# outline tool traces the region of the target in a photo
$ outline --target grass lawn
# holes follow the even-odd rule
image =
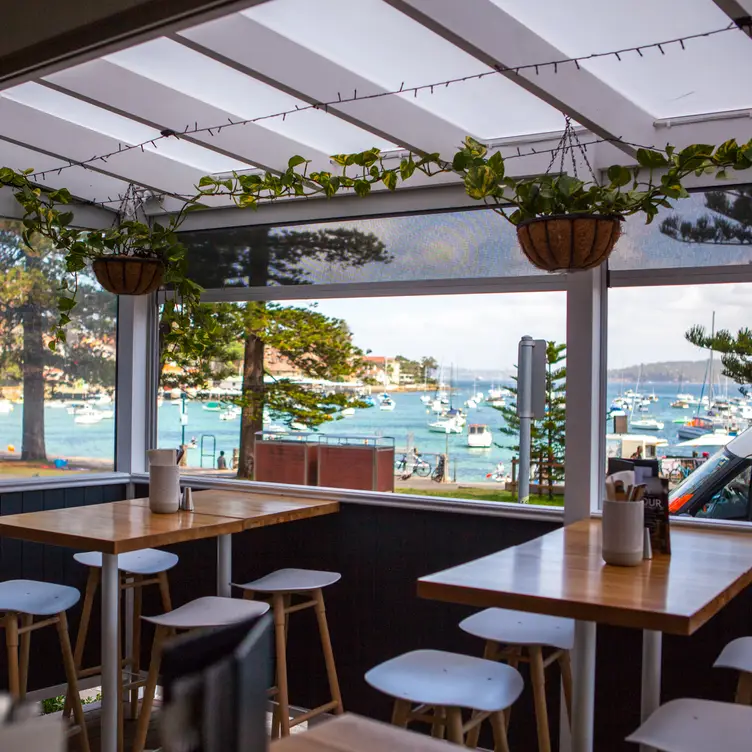
[[[8,461],[0,461],[0,477],[34,477],[59,476],[63,474],[81,472],[81,470],[73,469],[62,471],[56,468],[50,462],[23,462],[19,460],[12,460]]]
[[[490,490],[483,488],[466,487],[459,489],[441,491],[441,484],[436,484],[436,488],[426,489],[402,488],[395,488],[396,493],[452,498],[517,503],[517,497],[513,492],[502,490]],[[552,500],[545,496],[531,495],[528,503],[534,505],[554,506],[559,507],[563,506],[563,496],[554,496]]]

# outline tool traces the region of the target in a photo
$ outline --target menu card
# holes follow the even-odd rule
[[[645,510],[645,525],[650,531],[651,546],[653,553],[671,554],[669,514],[669,483],[667,479],[652,475],[653,468],[636,466],[634,469],[635,473],[635,483],[644,483],[646,488],[643,498]]]

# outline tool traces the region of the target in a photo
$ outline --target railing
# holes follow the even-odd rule
[[[544,460],[542,455],[537,459],[531,457],[531,464],[534,468],[531,472],[531,480],[537,484],[539,493],[549,486],[560,491],[563,486],[563,481],[554,481],[551,477],[553,470],[564,470],[566,464],[549,460]],[[511,482],[507,484],[508,490],[512,490],[517,488],[517,478],[519,459],[515,457],[511,462]]]

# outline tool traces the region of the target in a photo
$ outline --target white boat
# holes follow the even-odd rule
[[[295,431],[307,431],[310,429],[306,425],[296,421],[291,421],[290,428]]]
[[[62,400],[50,400],[45,402],[45,407],[53,409],[62,409],[67,407],[67,403]]]
[[[238,412],[232,408],[228,408],[219,414],[219,420],[224,421],[236,420],[239,416],[239,412]]]
[[[6,399],[2,399],[0,402],[0,414],[9,414],[13,411],[14,407],[10,401]]]
[[[105,410],[99,410],[98,412],[102,415],[102,419],[113,419],[115,414],[114,410],[111,410],[107,409]]]
[[[283,426],[275,424],[271,424],[263,428],[264,432],[276,434],[282,434],[287,433],[287,429]]]
[[[83,402],[77,402],[69,402],[67,408],[67,413],[70,415],[76,415],[88,412],[92,409],[91,406]]]
[[[459,434],[463,432],[463,425],[455,418],[441,418],[438,420],[428,424],[428,430],[434,432],[446,434]]]
[[[488,448],[492,446],[493,440],[492,432],[487,425],[477,424],[470,424],[468,428],[467,445],[474,448]]]
[[[488,404],[493,407],[506,407],[506,402],[504,398],[499,397],[488,400]]]
[[[387,411],[393,411],[396,407],[396,403],[388,396],[382,400],[380,404],[380,410]]]
[[[74,417],[74,423],[84,425],[91,425],[100,423],[104,418],[103,412],[95,410],[92,408],[88,408],[88,410],[84,410],[77,413]]]
[[[424,394],[420,396],[420,398],[421,402],[425,405],[429,405],[433,402],[433,398],[429,395],[428,394]]]
[[[354,407],[346,407],[341,411],[341,415],[344,417],[352,417],[354,416],[356,411]]]
[[[431,410],[435,413],[442,413],[444,410],[444,405],[438,399],[434,399],[431,404]]]
[[[203,410],[213,412],[222,412],[222,406],[220,402],[216,401],[209,401],[201,407]]]
[[[94,405],[107,405],[112,404],[113,400],[111,396],[105,393],[101,393],[92,397],[89,401],[89,404]]]
[[[478,405],[475,399],[473,398],[469,398],[471,399],[466,400],[464,404],[468,408],[474,409],[478,407]]]
[[[664,423],[652,417],[647,417],[636,420],[632,420],[629,427],[644,430],[659,431],[664,429]]]

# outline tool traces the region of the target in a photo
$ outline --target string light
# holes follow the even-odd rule
[[[67,165],[33,173],[29,179],[39,179],[72,167],[85,167],[97,161],[105,161],[110,157],[137,149],[144,151],[144,147],[150,145],[156,148],[156,142],[166,138],[203,134],[216,135],[212,131],[237,126],[243,126],[280,118],[283,122],[289,115],[314,109],[324,109],[327,113],[330,106],[412,93],[415,98],[421,90],[433,93],[434,88],[498,75],[511,74],[519,75],[521,71],[534,70],[538,76],[541,69],[550,68],[556,75],[565,65],[574,65],[577,71],[582,71],[581,63],[601,58],[614,57],[619,61],[628,53],[636,53],[643,59],[643,50],[656,49],[665,56],[665,47],[676,44],[684,51],[686,42],[732,31],[745,31],[736,23],[732,22],[726,27],[653,43],[579,56],[515,66],[497,66],[485,72],[407,88],[401,83],[399,89],[359,95],[355,88],[351,97],[343,97],[339,91],[336,99],[302,106],[295,104],[294,108],[270,114],[247,119],[234,121],[228,118],[228,124],[199,127],[196,120],[192,129],[187,125],[181,133],[173,131],[163,132],[156,138],[129,145],[118,144],[118,150],[81,161],[72,161]],[[617,141],[627,143],[619,139],[603,139],[592,142]],[[539,150],[530,153],[540,154],[548,152]]]

